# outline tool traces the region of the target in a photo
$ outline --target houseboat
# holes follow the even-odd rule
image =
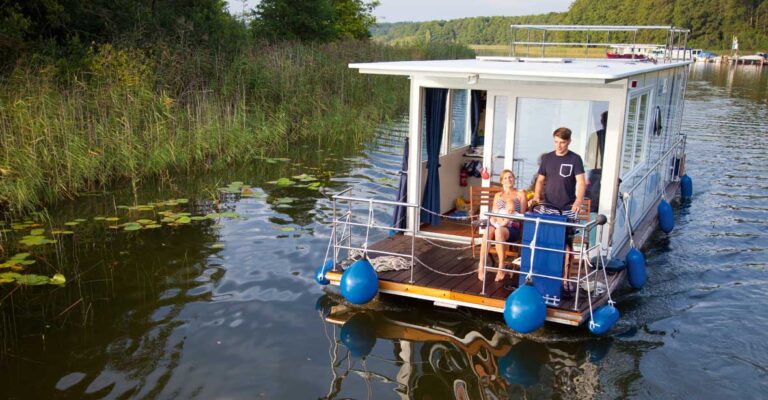
[[[608,27],[588,26],[586,30],[661,30],[669,49],[658,61],[598,58],[520,57],[513,53],[518,44],[541,46],[543,56],[548,42],[512,42],[512,56],[454,60],[354,63],[349,66],[365,74],[400,75],[410,79],[409,127],[400,174],[400,192],[397,199],[372,198],[357,193],[354,188],[332,195],[333,210],[328,251],[314,278],[320,283],[337,285],[349,303],[364,305],[380,293],[432,302],[435,306],[452,308],[463,307],[502,313],[509,327],[521,333],[533,332],[546,321],[576,326],[586,324],[594,334],[606,333],[619,317],[611,294],[625,281],[638,290],[646,281],[645,263],[640,249],[650,236],[674,229],[670,201],[680,192],[683,197],[691,197],[691,179],[684,174],[686,135],[680,131],[684,96],[690,60],[686,52],[670,51],[685,45],[688,31],[681,28],[632,26]],[[511,170],[516,176],[516,189],[528,191],[538,172],[540,155],[553,151],[553,130],[567,126],[572,132],[569,149],[581,156],[585,168],[586,194],[581,210],[571,218],[536,213],[535,203],[526,214],[495,214],[490,200],[497,191],[502,171]],[[490,217],[514,218],[522,228],[522,240],[514,243],[499,243],[483,233]],[[505,264],[496,266],[493,254],[480,264],[480,252],[505,244]],[[579,26],[515,25],[513,30],[577,31]],[[394,213],[394,223],[384,223],[383,213]],[[568,234],[576,238],[568,246]],[[596,46],[581,42],[576,46]]]

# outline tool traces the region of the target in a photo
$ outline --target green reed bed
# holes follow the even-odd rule
[[[362,75],[346,66],[351,62],[437,58],[472,57],[471,50],[457,46],[422,48],[389,47],[369,42],[352,41],[327,44],[251,43],[233,55],[222,55],[207,51],[195,52],[159,47],[150,51],[106,45],[93,50],[78,73],[63,72],[54,66],[22,63],[0,81],[0,207],[15,214],[61,198],[71,198],[84,191],[97,191],[121,179],[135,183],[143,177],[169,173],[181,169],[194,171],[208,167],[212,162],[254,162],[262,155],[283,152],[298,144],[312,143],[325,146],[360,141],[372,132],[375,124],[406,109],[409,84],[404,78]]]

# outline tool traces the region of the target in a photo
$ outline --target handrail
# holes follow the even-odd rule
[[[661,58],[663,62],[678,61],[685,61],[689,59],[689,53],[687,49],[687,41],[690,33],[690,29],[666,25],[554,25],[529,24],[514,24],[510,25],[512,32],[511,49],[510,56],[515,58],[517,45],[527,46],[527,54],[531,55],[531,46],[541,46],[541,58],[545,57],[545,50],[546,46],[577,47],[584,47],[584,58],[588,58],[588,48],[593,47],[613,47],[617,46],[631,49],[629,54],[633,60],[637,60],[635,50],[639,48],[657,48],[665,52]],[[608,41],[612,32],[628,32],[632,34],[632,43],[590,42],[590,33],[607,31]],[[554,42],[546,40],[549,31],[556,32],[586,32],[586,42]],[[649,30],[666,31],[665,43],[654,43],[640,44],[635,42],[638,31],[651,31]],[[517,30],[524,30],[528,32],[527,40],[517,42]],[[541,41],[531,40],[531,31],[541,32]],[[646,54],[644,58],[656,62],[653,54]]]
[[[652,173],[661,162],[666,160],[671,154],[674,150],[678,150],[678,147],[684,144],[686,139],[684,133],[660,158],[654,163],[652,165],[643,176],[639,178],[637,183],[628,190],[626,192],[632,193],[639,187],[641,183],[644,183],[645,179]]]

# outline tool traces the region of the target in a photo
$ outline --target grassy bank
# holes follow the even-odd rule
[[[297,143],[316,143],[327,146],[339,141],[359,140],[370,132],[376,123],[405,109],[408,95],[407,81],[401,77],[366,76],[347,68],[348,62],[436,58],[468,57],[472,51],[458,46],[431,47],[426,49],[391,47],[368,42],[351,41],[331,44],[250,44],[234,55],[224,56],[208,52],[194,52],[160,47],[150,51],[106,45],[92,51],[75,73],[48,63],[37,64],[33,58],[20,64],[0,81],[0,207],[16,214],[63,197],[75,197],[79,192],[100,190],[117,180],[127,179],[134,183],[146,176],[171,173],[179,169],[196,170],[205,168],[214,162],[233,163],[253,160],[258,156],[279,152]]]

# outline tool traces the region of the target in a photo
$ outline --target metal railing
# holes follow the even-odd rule
[[[605,272],[605,261],[601,252],[602,230],[599,230],[599,236],[594,245],[590,245],[589,239],[593,229],[597,228],[600,224],[597,219],[591,220],[584,223],[557,221],[525,216],[521,214],[502,214],[490,212],[486,212],[484,216],[518,220],[522,223],[527,221],[535,223],[533,239],[530,244],[497,241],[488,238],[487,234],[483,235],[482,240],[487,252],[490,245],[498,244],[519,247],[521,256],[523,248],[531,250],[529,270],[522,271],[522,258],[519,270],[488,266],[488,254],[486,253],[485,262],[483,266],[483,277],[487,270],[535,277],[557,280],[564,283],[569,282],[575,285],[575,295],[573,309],[577,311],[579,304],[579,296],[582,286],[589,288],[593,287],[590,279],[598,277],[598,273],[602,270],[605,290],[609,291],[607,276]],[[578,267],[576,279],[569,276],[555,276],[537,273],[533,272],[534,258],[537,251],[560,253],[566,256],[576,257],[578,261]],[[561,226],[578,230],[580,238],[580,249],[558,249],[536,245],[537,235],[541,224]],[[545,303],[552,305],[559,305],[560,298],[549,298],[545,297]],[[598,265],[592,265],[589,256],[597,252]],[[485,294],[486,280],[483,281],[481,294]],[[587,290],[587,294],[591,303],[591,291]],[[573,258],[567,262],[572,263]]]
[[[335,271],[339,271],[340,264],[339,253],[346,250],[350,260],[352,252],[358,251],[380,255],[402,257],[410,261],[410,276],[409,283],[414,284],[415,263],[422,263],[415,252],[416,233],[413,228],[400,228],[377,224],[375,220],[374,206],[403,207],[417,211],[421,208],[415,204],[369,198],[354,197],[346,194],[352,189],[348,189],[331,197],[333,217],[331,221],[332,229],[327,257],[332,257]],[[602,229],[594,245],[589,244],[592,230],[598,228],[598,220],[592,220],[584,223],[564,222],[531,217],[518,214],[513,215],[485,212],[485,217],[497,217],[534,222],[536,227],[535,237],[541,224],[569,227],[578,230],[581,244],[578,248],[564,249],[554,249],[538,245],[535,241],[526,245],[518,243],[498,242],[483,235],[482,239],[487,250],[492,244],[501,244],[531,249],[531,268],[528,272],[487,266],[489,257],[486,257],[483,274],[488,270],[557,280],[574,284],[576,291],[573,310],[578,309],[580,298],[580,290],[584,287],[588,288],[597,287],[593,282],[601,281],[609,291],[608,282],[600,249],[602,241]],[[533,256],[540,251],[562,253],[578,259],[578,270],[575,278],[549,275],[533,272]],[[411,237],[410,253],[368,248],[371,230],[382,230],[403,233]],[[353,203],[367,205],[365,218],[354,218]],[[365,231],[362,241],[353,234],[353,227]],[[588,256],[598,253],[598,265],[592,265]],[[559,305],[560,298],[546,299],[549,305]],[[485,294],[486,280],[483,279],[481,294]],[[436,268],[423,264],[425,268],[440,273]],[[592,301],[590,288],[587,292],[590,302]],[[603,280],[598,278],[602,268]],[[339,207],[339,203],[344,203],[346,207]]]
[[[413,282],[415,258],[415,235],[413,229],[394,227],[387,225],[377,225],[375,220],[374,205],[396,208],[401,207],[418,210],[419,206],[415,204],[370,198],[361,198],[345,195],[353,189],[349,188],[339,193],[331,196],[332,207],[331,234],[329,249],[333,249],[334,272],[339,266],[339,251],[347,250],[349,256],[352,251],[361,251],[365,253],[372,253],[391,256],[402,257],[410,259],[410,282]],[[384,250],[373,250],[368,248],[371,229],[402,233],[411,235],[411,247],[410,254],[393,252]],[[363,221],[357,221],[353,219],[353,203],[367,204],[367,218]],[[354,236],[352,231],[354,227],[365,228],[365,239],[359,246],[354,241]],[[342,213],[336,205],[343,201],[346,205],[346,209]]]
[[[540,47],[541,58],[546,56],[546,48],[551,46],[566,47],[584,47],[584,58],[589,58],[589,48],[602,47],[611,47],[619,49],[629,49],[629,59],[648,59],[661,62],[684,61],[692,59],[687,44],[690,29],[662,25],[654,26],[632,25],[613,26],[607,25],[548,25],[514,24],[511,26],[512,34],[510,56],[517,57],[517,46],[526,46],[527,56],[531,57],[531,46]],[[665,31],[665,43],[637,43],[637,36],[639,31]],[[584,34],[580,41],[550,41],[547,36],[552,32],[583,32]],[[620,42],[611,42],[610,35],[616,32],[625,32],[632,37]],[[593,34],[598,32],[605,33],[606,41],[593,41]],[[519,30],[527,34],[525,40],[518,40]],[[532,34],[540,34],[540,40],[532,39]],[[640,52],[643,48],[647,53]]]

